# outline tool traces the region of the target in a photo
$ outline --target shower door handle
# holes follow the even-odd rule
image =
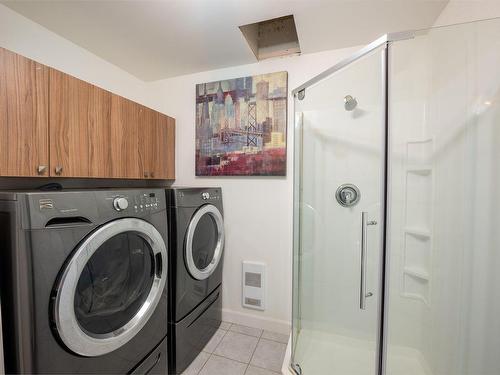
[[[362,217],[361,245],[361,259],[360,290],[360,309],[365,311],[366,307],[366,298],[374,295],[370,292],[366,293],[366,284],[367,262],[367,225],[375,225],[378,223],[375,221],[367,221],[368,212],[362,212]]]

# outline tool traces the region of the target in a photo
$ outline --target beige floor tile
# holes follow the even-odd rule
[[[210,354],[205,352],[201,352],[195,359],[191,364],[182,374],[183,375],[197,375],[201,370],[207,361],[210,357]]]
[[[289,340],[289,335],[287,335],[270,331],[267,331],[265,330],[262,335],[261,337],[268,340],[277,341],[282,343],[287,344]]]
[[[251,360],[250,364],[259,367],[274,371],[281,371],[283,361],[286,349],[286,345],[278,342],[264,339],[260,339],[254,354]]]
[[[258,342],[258,338],[234,332],[228,331],[223,338],[220,343],[215,350],[214,354],[245,363],[249,362],[256,347]]]
[[[233,323],[222,321],[219,327],[221,329],[225,330],[229,330],[232,324]]]
[[[230,331],[236,332],[256,337],[260,337],[263,331],[262,329],[254,328],[241,325],[234,324],[230,327]]]
[[[218,344],[219,344],[226,333],[227,332],[226,330],[218,329],[204,348],[203,351],[210,353],[213,353]]]
[[[243,375],[247,366],[246,364],[221,357],[214,355],[212,355],[206,363],[199,375]]]
[[[272,375],[281,374],[278,372],[276,372],[265,369],[260,368],[253,366],[249,366],[246,371],[245,374],[246,375]]]

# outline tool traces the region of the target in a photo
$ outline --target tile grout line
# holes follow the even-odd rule
[[[264,332],[264,330],[263,329],[258,338],[257,344],[254,349],[251,356],[250,355],[250,359],[245,370],[245,371],[244,375],[247,372],[254,355],[260,342],[261,342],[261,338]]]
[[[286,345],[285,343],[273,339],[263,338],[264,333],[266,330],[254,327],[251,327],[229,322],[226,322],[230,324],[227,329],[218,328],[224,332],[219,342],[211,353],[206,352],[209,356],[200,369],[197,373],[197,375],[201,373],[201,372],[212,357],[218,357],[237,362],[242,364],[246,364],[245,370],[243,374],[246,374],[258,346],[262,339]],[[228,332],[239,334],[250,337],[256,338],[258,339],[257,344],[251,354],[250,359],[248,363],[240,361],[217,354],[214,354],[216,350],[222,342],[224,338]],[[251,328],[260,330],[259,336],[251,335],[237,331],[233,331],[230,329],[234,326],[239,326]],[[255,367],[269,371],[273,372],[275,371],[259,366],[255,366]],[[269,331],[268,332],[278,333],[279,332]]]
[[[196,375],[200,374],[202,370],[205,366],[208,361],[211,357],[211,354],[209,354],[209,356],[205,361],[200,369],[195,375]]]
[[[213,353],[208,353],[209,355],[208,359],[205,362],[196,375],[200,374],[203,369],[204,369],[206,365],[212,357],[215,354],[213,354],[222,341],[225,336],[229,330],[230,329],[226,330],[220,329],[223,331],[225,331],[218,344],[217,344],[212,352]],[[230,328],[232,325],[231,323]]]
[[[244,335],[252,337],[263,338],[263,339],[271,341],[276,342],[287,345],[288,341],[287,339],[287,342],[280,341],[275,339],[264,337],[262,337],[265,331],[282,335],[287,336],[286,334],[278,333],[280,332],[270,331],[254,327],[244,326],[245,327],[261,330],[262,331],[259,336],[251,335],[246,333],[235,331],[230,330],[230,328],[234,325],[236,325],[243,326],[235,323],[232,323],[230,327],[225,331],[230,331],[234,333],[238,333]]]

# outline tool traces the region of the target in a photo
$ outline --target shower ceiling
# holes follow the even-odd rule
[[[425,1],[405,0],[297,0],[291,1],[237,0],[105,1],[28,1],[0,1],[8,7],[117,66],[144,80],[155,80],[185,74],[256,62],[256,59],[237,26],[292,14],[295,20],[302,53],[309,53],[332,49],[363,45],[390,31],[430,27],[448,1],[444,0]]]

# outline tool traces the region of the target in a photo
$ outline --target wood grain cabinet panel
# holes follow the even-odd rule
[[[158,153],[157,160],[153,168],[155,175],[162,179],[175,179],[175,119],[160,113],[157,113],[156,132],[157,151]]]
[[[111,152],[109,148],[110,132],[111,93],[61,72],[50,69],[50,156],[51,176],[58,177],[104,177],[109,176],[111,167]]]
[[[138,136],[139,140],[139,162],[141,178],[158,178],[155,174],[154,168],[157,154],[158,154],[156,137],[157,117],[157,113],[149,108],[140,105],[139,112],[139,132]]]
[[[141,171],[139,165],[139,142],[138,138],[139,124],[139,114],[140,106],[133,102],[117,95],[112,95],[111,126],[111,140],[109,145],[111,152],[111,172],[110,176],[113,178],[125,178],[138,179],[142,178]]]
[[[0,48],[0,176],[44,176],[74,178],[175,179],[175,120],[160,113],[71,76]]]
[[[168,154],[167,150],[168,132],[168,117],[160,113],[155,113],[155,120],[152,125],[151,133],[155,135],[153,140],[155,153],[153,160],[152,158],[150,167],[152,176],[152,178],[163,179],[167,179],[168,173]]]
[[[0,176],[48,176],[49,155],[48,132],[48,101],[49,79],[49,68],[36,62],[4,49],[0,47]]]
[[[171,118],[165,115],[145,107],[141,106],[139,118],[139,144],[140,166],[143,178],[154,179],[175,179],[175,147],[175,121]]]

